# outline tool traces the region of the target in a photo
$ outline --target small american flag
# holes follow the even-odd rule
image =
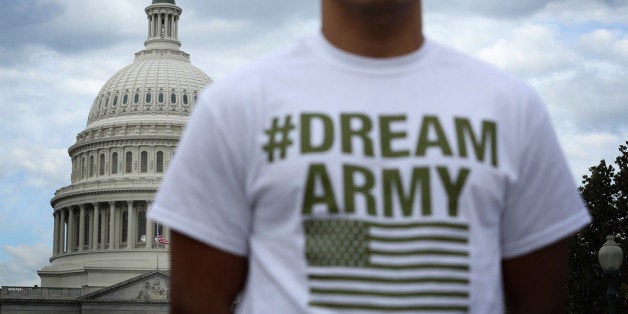
[[[155,241],[160,244],[169,244],[169,242],[165,236],[161,234],[160,234],[156,236]]]
[[[376,222],[342,219],[304,220],[310,299],[309,305],[334,310],[349,310],[387,312],[467,312],[469,303],[469,270],[468,225],[464,223],[444,221],[435,221],[408,223],[390,222]]]

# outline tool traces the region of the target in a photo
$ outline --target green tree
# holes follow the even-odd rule
[[[608,286],[608,281],[598,263],[597,254],[607,235],[612,234],[616,236],[615,240],[625,251],[620,281],[624,283],[628,282],[626,267],[628,266],[628,154],[628,141],[619,147],[620,154],[615,160],[615,167],[607,164],[605,160],[601,160],[599,164],[589,169],[590,173],[583,176],[582,184],[579,188],[581,195],[593,218],[592,223],[573,235],[571,240],[569,262],[569,281],[568,308],[570,313],[603,313],[607,311],[606,291]],[[622,310],[627,310],[624,303]]]

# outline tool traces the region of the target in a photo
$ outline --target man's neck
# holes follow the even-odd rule
[[[341,50],[368,57],[379,58],[393,57],[410,53],[420,48],[423,43],[421,12],[421,5],[419,0],[389,0],[371,1],[367,3],[356,0],[322,0],[322,32],[329,42]]]

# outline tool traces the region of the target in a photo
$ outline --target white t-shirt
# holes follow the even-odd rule
[[[501,71],[428,40],[421,49],[409,55],[386,59],[365,58],[338,50],[320,34],[300,40],[291,48],[263,59],[208,88],[200,98],[148,217],[199,241],[249,260],[249,272],[238,313],[470,312],[475,313],[500,313],[503,308],[501,260],[529,253],[569,235],[591,220],[579,196],[543,105],[532,89]]]

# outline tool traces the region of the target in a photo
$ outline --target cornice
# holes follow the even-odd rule
[[[166,48],[153,48],[149,49],[145,49],[138,52],[134,54],[137,61],[146,59],[159,57],[172,58],[173,60],[177,60],[190,63],[190,54],[187,53],[181,50],[178,50]],[[181,44],[177,41],[169,39],[153,39],[145,41],[145,45],[151,42],[159,42],[157,41],[170,42],[175,43],[180,45]]]
[[[49,257],[50,262],[57,259],[64,259],[84,255],[90,255],[94,254],[101,255],[112,255],[134,253],[154,255],[158,251],[167,253],[169,250],[168,246],[164,245],[159,245],[159,247],[147,248],[136,248],[134,249],[120,248],[112,250],[106,249],[90,250],[66,252]],[[84,270],[92,272],[102,272],[100,273],[108,272],[110,273],[117,272],[118,268],[96,267],[86,266],[80,270],[73,270],[63,271],[68,273],[73,272],[81,273]],[[150,270],[155,270],[152,268],[135,268],[131,270],[141,270],[145,271]],[[58,273],[58,271],[50,271],[50,273]]]
[[[147,145],[152,146],[157,145],[172,146],[176,146],[181,135],[172,135],[168,136],[164,135],[140,135],[138,136],[124,136],[113,138],[104,138],[82,141],[84,142],[78,142],[68,148],[68,152],[71,157],[73,157],[77,154],[86,151],[108,148],[126,146],[142,146]]]
[[[88,121],[89,125],[97,121],[105,119],[142,116],[151,115],[158,115],[166,117],[187,116],[192,112],[193,105],[189,99],[190,104],[186,105],[180,104],[125,104],[127,105],[121,104],[115,107],[91,110],[89,114]],[[198,94],[198,91],[192,90],[187,97],[193,97]],[[180,92],[174,92],[178,95],[177,99],[183,96]],[[171,90],[163,90],[164,93],[169,92],[168,97],[170,96]],[[131,97],[136,92],[130,92]],[[142,97],[145,97],[142,92]]]
[[[104,181],[97,180],[85,182],[76,183],[59,189],[55,192],[55,196],[51,200],[51,206],[54,208],[56,204],[67,199],[83,197],[93,195],[117,193],[156,193],[163,176],[162,174],[158,177],[152,178],[132,179],[128,178],[120,180],[111,179]]]

